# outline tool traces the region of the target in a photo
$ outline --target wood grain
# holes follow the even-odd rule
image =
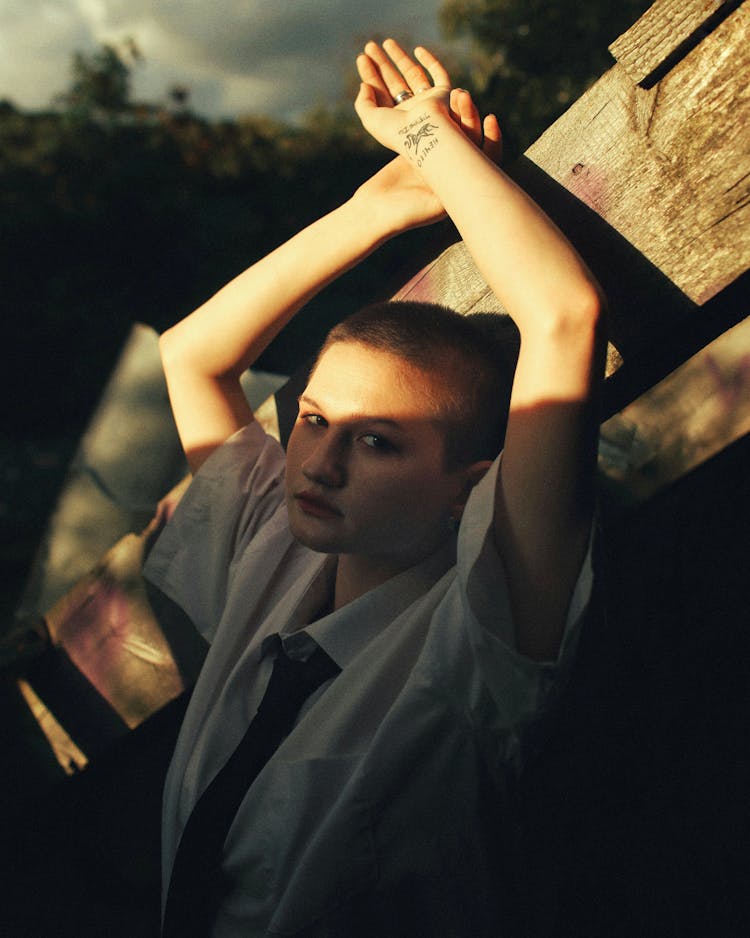
[[[644,81],[698,32],[710,18],[728,6],[728,0],[657,0],[630,28],[609,46],[609,50],[635,83],[640,84]]]
[[[599,452],[599,469],[605,491],[620,504],[626,506],[643,502],[750,431],[750,317],[715,340],[618,414],[606,421],[601,428]]]
[[[525,154],[558,182],[603,217],[697,304],[706,302],[750,267],[750,42],[750,3],[745,2],[650,91],[634,85],[621,65],[614,66],[546,132]]]

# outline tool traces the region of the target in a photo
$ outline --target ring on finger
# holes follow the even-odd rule
[[[413,93],[407,89],[405,89],[400,92],[394,96],[394,101],[397,105],[413,97]]]

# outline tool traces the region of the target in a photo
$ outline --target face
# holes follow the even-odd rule
[[[438,377],[428,375],[394,355],[349,341],[333,344],[321,357],[300,400],[298,417],[287,447],[286,490],[290,524],[295,537],[312,549],[328,553],[351,554],[391,564],[394,571],[407,568],[432,553],[448,535],[450,517],[458,515],[469,486],[466,469],[447,471],[444,467],[444,434],[437,417]]]

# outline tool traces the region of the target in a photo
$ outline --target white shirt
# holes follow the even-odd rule
[[[163,816],[163,875],[166,888],[181,832],[195,802],[238,744],[263,695],[272,664],[263,653],[263,640],[278,631],[291,654],[311,636],[343,670],[306,703],[294,728],[251,786],[226,839],[224,868],[236,884],[215,921],[214,936],[292,935],[316,922],[337,919],[369,897],[392,895],[400,880],[437,884],[437,894],[447,888],[471,894],[478,907],[499,884],[493,880],[491,851],[499,844],[488,844],[484,776],[491,779],[499,806],[519,767],[522,728],[539,715],[572,654],[579,622],[591,590],[590,556],[586,558],[572,599],[560,657],[556,663],[537,663],[514,651],[513,627],[503,569],[490,533],[498,460],[470,495],[455,543],[341,609],[307,625],[328,597],[336,560],[299,545],[289,532],[283,490],[284,451],[252,423],[212,454],[200,470],[148,559],[145,575],[184,610],[211,644],[186,715],[166,781]]]

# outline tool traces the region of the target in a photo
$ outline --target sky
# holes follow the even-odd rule
[[[322,103],[341,98],[347,69],[352,75],[354,57],[363,40],[375,33],[429,46],[439,36],[438,15],[440,0],[376,0],[369,5],[353,0],[0,0],[0,96],[27,110],[47,107],[55,95],[69,88],[71,55],[95,51],[102,42],[122,43],[128,38],[134,39],[145,61],[133,66],[133,99],[158,103],[166,101],[171,87],[188,87],[192,109],[210,118],[262,112],[288,121]]]

